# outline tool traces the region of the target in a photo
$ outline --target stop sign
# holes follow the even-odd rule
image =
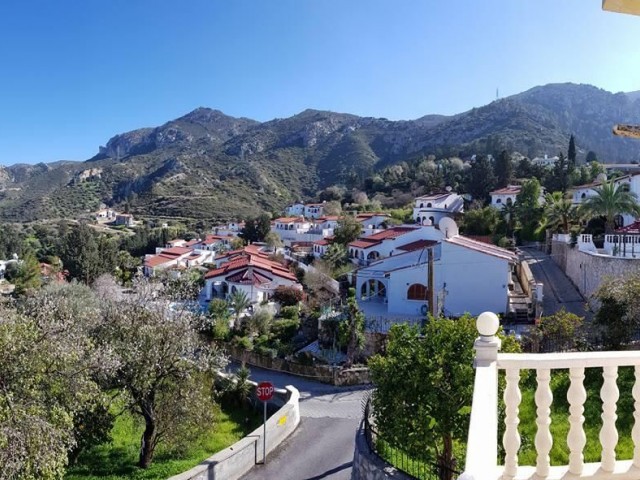
[[[267,381],[259,383],[256,391],[258,399],[265,402],[271,399],[273,395],[274,391],[274,387],[272,383]]]

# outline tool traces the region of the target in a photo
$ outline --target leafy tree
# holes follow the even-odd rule
[[[328,201],[328,202],[324,204],[323,210],[323,214],[325,215],[332,216],[338,216],[342,214],[342,207],[339,201],[335,200],[331,201]]]
[[[615,217],[620,214],[625,214],[640,215],[640,205],[638,204],[636,194],[629,191],[627,185],[616,185],[613,180],[606,181],[599,187],[595,189],[595,195],[588,198],[582,204],[580,209],[586,216],[595,217],[601,216],[605,218],[605,229],[606,233],[612,232],[615,227]]]
[[[593,322],[600,326],[603,333],[602,338],[605,348],[613,350],[620,350],[622,346],[629,343],[640,324],[640,274],[631,274],[624,277],[606,278],[600,285],[593,295],[600,305]]]
[[[573,133],[570,137],[568,152],[568,164],[567,166],[569,174],[574,170],[577,164],[576,159],[576,152],[575,139]]]
[[[293,306],[297,306],[303,299],[304,294],[301,290],[291,287],[280,286],[276,289],[271,298],[276,302],[277,302],[283,307]]]
[[[270,216],[267,214],[263,214],[255,218],[246,219],[244,229],[240,232],[239,237],[243,239],[246,243],[261,242],[265,240],[265,238],[271,229]]]
[[[334,243],[336,243],[345,246],[359,237],[362,232],[362,224],[356,220],[355,216],[345,215],[338,220],[336,228],[334,230]]]
[[[550,190],[557,191],[566,192],[570,185],[569,179],[570,179],[567,162],[562,152],[560,152],[558,157],[559,157],[554,166],[553,172],[553,176],[551,178],[551,186]]]
[[[474,375],[473,362],[474,358],[473,343],[478,334],[473,317],[466,315],[459,319],[429,318],[421,333],[416,327],[404,325],[391,326],[385,355],[376,355],[369,360],[369,366],[375,388],[373,402],[377,427],[381,435],[411,456],[437,462],[443,469],[442,479],[451,479],[450,469],[457,468],[457,460],[454,455],[454,441],[466,442],[473,393]],[[518,346],[511,337],[503,338],[502,351],[518,351]]]
[[[81,224],[70,228],[62,241],[60,256],[65,268],[69,273],[71,277],[90,285],[103,271],[96,235],[92,229],[86,224]]]
[[[266,309],[258,308],[249,318],[246,323],[247,328],[249,333],[259,335],[268,335],[270,331],[271,325],[273,321],[273,316],[271,312]]]
[[[347,350],[345,366],[350,367],[353,363],[364,347],[365,339],[364,335],[365,323],[364,315],[359,309],[356,298],[356,293],[354,288],[350,288],[348,294],[346,312],[346,319],[340,323],[340,340],[342,344],[347,346]]]
[[[533,340],[538,346],[540,351],[545,352],[567,351],[576,350],[580,345],[580,338],[578,332],[583,323],[584,318],[566,311],[563,306],[561,310],[551,315],[542,317],[539,323],[533,332]]]
[[[264,240],[267,245],[270,249],[274,250],[283,246],[283,243],[280,237],[277,233],[271,231],[265,236]]]
[[[521,237],[525,240],[531,240],[535,239],[535,234],[542,216],[542,209],[539,201],[541,188],[540,184],[536,178],[523,182],[522,188],[516,199],[516,214],[521,230]]]
[[[0,304],[0,461],[2,478],[38,479],[61,479],[64,474],[68,452],[94,442],[81,435],[81,417],[89,405],[106,405],[106,401],[95,380],[111,371],[114,365],[107,353],[97,349],[87,332],[96,325],[98,306],[88,288],[78,285],[47,285],[19,303],[19,309]]]
[[[596,153],[593,151],[589,151],[586,156],[585,162],[586,164],[590,164],[593,162],[598,162],[598,159]]]
[[[497,189],[498,188],[506,187],[512,181],[513,177],[513,162],[510,154],[506,150],[502,150],[495,163],[495,174],[497,178],[496,185]]]
[[[497,209],[490,206],[486,206],[488,207],[472,209],[466,212],[465,213],[460,228],[465,233],[471,235],[490,235],[495,232],[500,221],[500,213]]]
[[[39,288],[42,283],[42,279],[40,266],[36,258],[32,253],[28,253],[18,264],[17,270],[12,280],[15,285],[15,293],[18,295],[22,295],[28,291]]]
[[[121,250],[116,254],[115,266],[116,264],[115,274],[123,286],[131,282],[141,263],[140,259],[132,256],[128,251]]]
[[[476,158],[468,172],[466,184],[466,190],[471,194],[473,198],[485,202],[488,198],[490,193],[495,187],[497,179],[496,178],[491,163],[488,158],[482,155],[477,155]]]
[[[118,367],[115,373],[108,378],[105,387],[120,391],[130,412],[141,417],[145,426],[142,436],[138,466],[145,469],[151,464],[157,445],[161,442],[177,445],[195,438],[211,425],[213,408],[211,396],[213,370],[223,366],[223,358],[198,333],[202,326],[202,319],[188,310],[175,311],[169,308],[173,295],[141,281],[136,287],[136,294],[117,302],[103,301],[100,324],[94,331],[94,341],[108,349],[116,358]]]
[[[339,267],[344,265],[348,263],[348,252],[347,247],[343,245],[338,243],[332,243],[327,249],[326,253],[324,254],[323,259],[328,265],[332,271]]]

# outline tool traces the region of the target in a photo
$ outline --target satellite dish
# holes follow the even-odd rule
[[[459,231],[458,227],[456,223],[452,218],[448,217],[444,217],[439,221],[438,228],[445,234],[446,238],[450,238],[458,235]]]
[[[446,186],[445,190],[449,193],[452,191],[452,187],[450,186]]]

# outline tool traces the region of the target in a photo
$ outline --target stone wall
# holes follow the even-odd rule
[[[241,478],[255,465],[263,462],[263,426],[261,426],[242,439],[226,449],[210,457],[192,469],[170,478],[169,480],[235,480]],[[299,391],[291,386],[287,386],[285,390],[277,390],[274,396],[275,403],[286,401],[283,406],[268,418],[266,425],[266,451],[267,455],[272,451],[297,428],[300,421],[299,402]]]
[[[362,385],[371,383],[368,367],[358,367],[346,369],[327,365],[306,365],[279,358],[274,358],[249,351],[243,349],[232,345],[227,345],[225,348],[231,357],[238,362],[243,362],[250,366],[254,366],[266,369],[285,372],[304,377],[311,378],[318,381],[338,386]]]
[[[351,480],[381,480],[386,479],[409,480],[414,478],[399,471],[384,461],[374,452],[370,450],[366,440],[363,422],[361,424],[356,434]]]
[[[615,257],[589,252],[580,251],[577,246],[573,248],[568,244],[563,242],[552,241],[552,258],[564,271],[584,297],[589,299],[606,277],[622,277],[640,271],[640,259],[635,258]]]

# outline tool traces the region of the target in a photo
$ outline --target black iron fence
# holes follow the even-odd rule
[[[420,480],[450,480],[457,479],[460,474],[460,472],[434,462],[430,459],[421,459],[408,454],[394,442],[383,437],[376,429],[371,417],[371,404],[370,399],[365,404],[363,421],[365,437],[370,451],[384,461],[410,477]]]

